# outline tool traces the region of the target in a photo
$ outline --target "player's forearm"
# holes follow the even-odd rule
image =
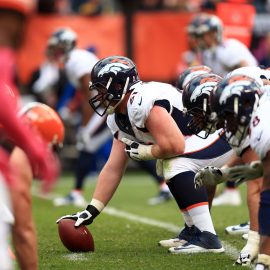
[[[154,144],[152,147],[151,151],[153,156],[157,159],[164,159],[173,157],[181,155],[184,153],[184,143],[174,144],[168,144],[170,143],[162,145]]]
[[[101,202],[106,206],[111,199],[115,192],[121,180],[124,173],[124,171],[118,170],[117,171],[112,168],[108,165],[105,165],[100,174],[98,180],[95,191],[93,195],[93,198],[100,201]]]

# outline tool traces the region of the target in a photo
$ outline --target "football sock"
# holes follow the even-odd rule
[[[197,206],[195,204],[193,208],[192,205],[189,209],[188,207],[188,212],[190,216],[192,219],[194,225],[201,231],[207,231],[211,233],[216,234],[213,224],[209,209],[208,204],[204,205]]]

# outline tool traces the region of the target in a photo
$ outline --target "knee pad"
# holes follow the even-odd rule
[[[184,210],[193,205],[204,202],[208,202],[207,193],[205,189],[206,188],[203,188],[196,190],[194,184],[194,179],[195,173],[191,171],[187,171],[179,174],[172,178],[170,180],[167,184],[178,205],[181,210]]]
[[[259,231],[260,235],[269,236],[270,236],[270,195],[270,190],[266,190],[262,192],[261,193],[261,198],[259,212]]]

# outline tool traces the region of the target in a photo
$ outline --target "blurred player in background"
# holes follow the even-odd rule
[[[1,102],[6,106],[1,106],[0,119],[2,130],[9,139],[24,151],[28,158],[28,163],[31,167],[34,173],[41,179],[47,180],[43,187],[47,190],[52,186],[58,175],[58,167],[54,157],[44,142],[27,126],[21,123],[16,114],[17,102],[12,90],[5,84],[0,84]],[[0,221],[0,228],[1,240],[0,245],[1,269],[10,269],[10,264],[8,260],[9,257],[7,253],[7,249],[5,239],[7,239],[7,228],[9,225],[7,221],[8,216],[9,222],[12,221],[11,215],[6,210],[7,202],[3,202],[3,197],[1,197],[0,210],[1,214]],[[13,164],[8,161],[8,156],[6,153],[1,162],[5,157],[5,167],[1,164],[0,164],[2,175],[8,179],[11,179],[10,171],[10,167],[13,171],[12,178],[14,181],[10,187],[15,193],[17,188],[19,189],[19,184],[15,182],[17,175],[17,171],[21,168],[14,167]],[[23,214],[27,215],[28,213],[23,212],[19,215]]]
[[[201,65],[202,60],[201,59],[198,40],[196,36],[196,32],[194,27],[192,26],[194,25],[196,20],[198,20],[199,16],[198,16],[188,25],[187,30],[187,40],[188,50],[182,53],[180,61],[177,67],[177,75],[181,74],[184,70],[188,68],[188,67]]]
[[[203,64],[211,68],[213,72],[221,76],[225,76],[229,72],[237,68],[245,66],[257,66],[257,61],[245,45],[235,39],[224,39],[223,34],[223,25],[221,20],[217,16],[204,13],[196,16],[190,24],[189,28],[197,38],[199,49],[200,47],[201,58],[202,64]],[[235,187],[234,182],[227,182],[224,191],[217,197],[213,201],[213,206],[222,205],[241,205],[241,199],[240,192]]]
[[[75,89],[79,91],[75,94],[81,96],[80,100],[81,112],[81,127],[79,128],[77,140],[77,148],[79,152],[76,164],[75,176],[76,182],[75,187],[67,197],[63,198],[59,198],[55,200],[55,205],[62,205],[72,203],[78,206],[85,205],[85,201],[81,193],[84,178],[88,175],[90,166],[93,159],[93,153],[99,149],[105,142],[109,140],[111,135],[106,128],[105,118],[97,117],[89,107],[87,100],[89,99],[89,94],[88,85],[90,78],[90,73],[92,68],[98,59],[94,54],[86,50],[80,49],[76,47],[77,43],[77,34],[71,29],[67,27],[63,27],[58,29],[52,33],[48,40],[47,47],[47,57],[60,66],[64,64],[64,71],[68,80]],[[71,113],[69,106],[64,106],[59,112],[61,116],[64,120],[69,120]],[[38,80],[41,86],[41,89],[46,86],[46,75],[42,74]],[[58,74],[58,71],[54,69],[53,74]],[[45,83],[42,83],[42,77],[45,82]]]
[[[228,161],[231,155],[230,147],[217,133],[210,136],[205,140],[191,134],[187,127],[188,118],[185,118],[183,111],[181,93],[175,88],[168,84],[155,82],[147,83],[140,81],[135,65],[130,59],[120,56],[112,56],[100,60],[94,67],[91,74],[90,90],[93,94],[90,103],[95,112],[101,115],[108,113],[107,123],[114,136],[112,148],[109,159],[99,174],[97,185],[92,200],[85,210],[74,215],[68,215],[61,218],[70,218],[76,220],[75,226],[92,223],[93,219],[100,213],[110,200],[118,186],[125,171],[128,160],[128,156],[135,160],[152,160],[161,159],[159,170],[164,177],[183,215],[185,222],[185,227],[179,235],[175,244],[170,238],[170,252],[178,254],[186,253],[207,252],[219,253],[224,251],[214,228],[208,206],[207,195],[205,190],[196,191],[194,187],[194,176],[196,171],[206,163],[223,164]],[[185,144],[187,149],[184,155]]]
[[[18,95],[19,91],[16,84],[16,58],[15,54],[17,49],[21,46],[23,39],[24,29],[26,21],[28,17],[33,11],[35,7],[35,0],[2,0],[0,3],[0,64],[1,68],[0,73],[0,82],[4,82],[8,84],[11,88],[15,95]]]
[[[33,179],[35,176],[25,152],[19,147],[15,146],[10,153],[10,162],[11,166],[16,168],[17,185],[15,189],[10,189],[13,212],[15,220],[13,226],[13,240],[17,261],[21,269],[28,270],[38,270],[38,259],[37,240],[32,211],[31,187]],[[24,125],[26,125],[47,144],[50,149],[61,147],[64,139],[64,126],[60,118],[55,111],[48,106],[41,103],[33,102],[24,106],[19,112],[20,118]]]

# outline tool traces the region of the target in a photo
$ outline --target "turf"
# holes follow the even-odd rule
[[[156,246],[159,240],[173,237],[174,233],[168,230],[119,217],[109,215],[104,213],[99,216],[89,228],[94,237],[96,249],[94,253],[71,253],[63,246],[59,239],[55,220],[62,215],[76,212],[81,209],[72,206],[54,207],[51,201],[35,197],[33,197],[33,211],[38,230],[39,270],[55,270],[118,269],[153,269],[204,270],[216,270],[235,269],[233,256],[226,253],[220,254],[174,255],[168,253],[167,249]],[[157,188],[153,180],[148,175],[138,172],[126,174],[109,206],[129,213],[182,227],[183,221],[174,201],[155,206],[149,206],[146,201],[157,194]],[[214,207],[212,213],[214,223],[221,240],[239,250],[243,247],[245,243],[240,236],[229,236],[224,233],[224,228],[229,225],[241,223],[248,220],[248,215],[245,203],[238,207]],[[72,178],[68,176],[62,176],[53,193],[64,195],[72,188]],[[86,182],[85,197],[90,199],[95,185],[95,177]],[[241,189],[243,201],[245,201],[245,185]]]

